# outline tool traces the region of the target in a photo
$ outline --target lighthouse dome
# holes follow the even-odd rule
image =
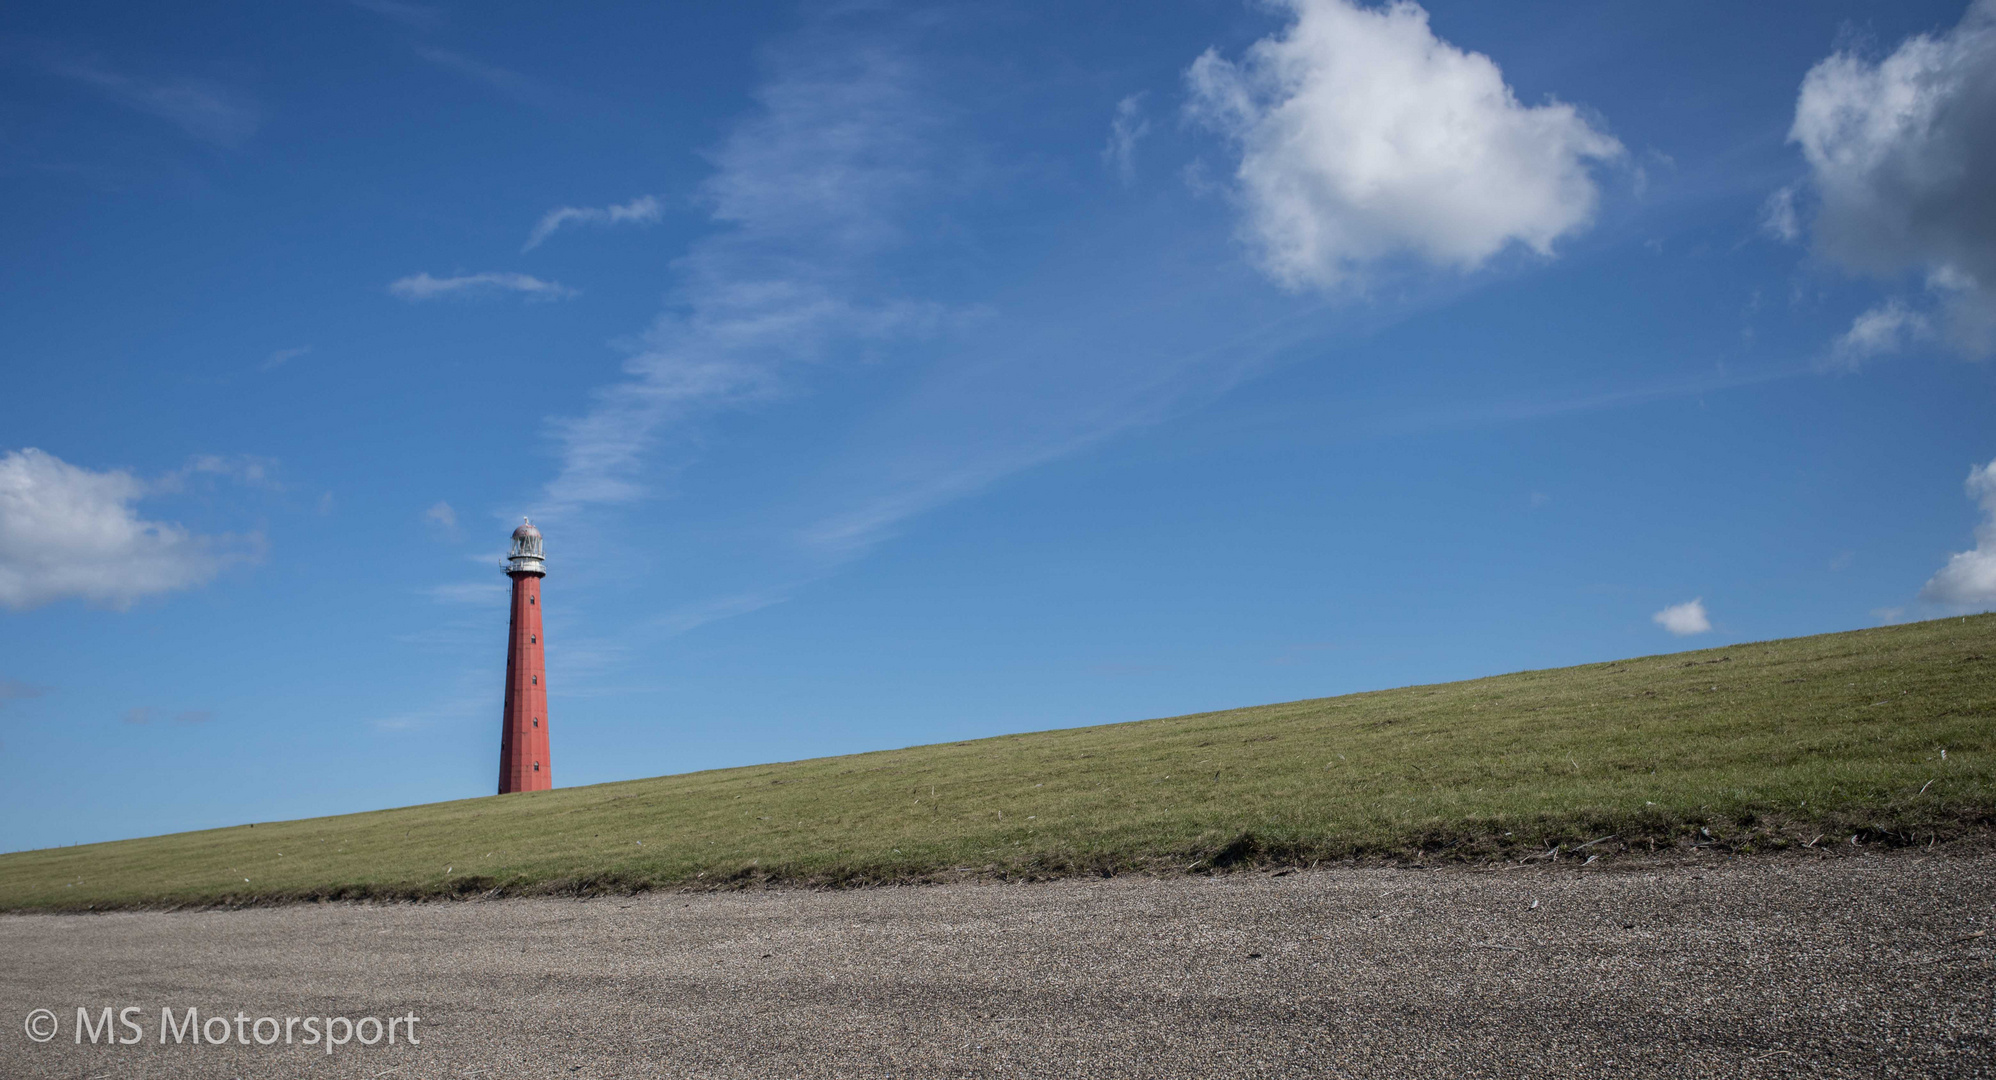
[[[506,570],[507,574],[520,573],[545,574],[542,534],[531,525],[530,521],[523,519],[523,524],[513,531]]]

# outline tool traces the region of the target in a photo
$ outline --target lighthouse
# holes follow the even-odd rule
[[[499,794],[552,788],[541,615],[539,604],[541,579],[545,576],[542,535],[526,520],[513,532],[505,573],[513,580],[498,788]]]

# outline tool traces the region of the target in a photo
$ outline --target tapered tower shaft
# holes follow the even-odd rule
[[[545,571],[540,534],[528,522],[515,531],[506,572],[513,582],[498,793],[547,790],[552,786],[540,593]]]

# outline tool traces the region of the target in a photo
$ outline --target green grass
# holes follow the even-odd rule
[[[609,890],[788,883],[848,885],[975,875],[1029,877],[1348,859],[1510,859],[1612,835],[1588,854],[1699,843],[1746,851],[1822,841],[1909,844],[1987,835],[1996,827],[1996,614],[1203,714],[150,838],[0,855],[0,910]]]

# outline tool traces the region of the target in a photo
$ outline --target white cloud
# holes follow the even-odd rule
[[[260,109],[246,97],[221,85],[199,79],[177,78],[156,82],[113,71],[96,62],[59,58],[48,65],[54,72],[92,87],[109,99],[127,107],[170,121],[198,139],[222,146],[236,146],[253,135],[261,122]]]
[[[1832,357],[1842,366],[1855,369],[1868,359],[1898,351],[1910,342],[1928,337],[1931,333],[1931,321],[1927,316],[1910,308],[1902,301],[1895,298],[1861,313],[1853,321],[1851,328],[1837,339],[1832,348]]]
[[[1150,125],[1142,110],[1143,92],[1124,97],[1118,104],[1112,118],[1109,138],[1102,152],[1103,161],[1127,186],[1135,180],[1135,144],[1150,132]]]
[[[147,492],[147,485],[124,471],[97,472],[71,465],[38,449],[31,448],[0,455],[0,604],[20,611],[69,597],[113,608],[124,608],[142,597],[203,584],[240,554],[226,538],[197,536],[174,524],[140,519],[132,505]]]
[[[1266,272],[1287,287],[1352,284],[1369,263],[1404,255],[1438,266],[1473,270],[1514,242],[1548,256],[1555,241],[1588,225],[1599,198],[1589,163],[1621,157],[1617,140],[1596,130],[1570,105],[1554,102],[1530,108],[1519,103],[1490,57],[1461,50],[1434,36],[1423,8],[1404,0],[1376,10],[1342,0],[1286,0],[1296,20],[1281,36],[1262,39],[1236,64],[1210,49],[1188,69],[1189,115],[1236,142],[1242,156],[1234,177],[1245,215],[1243,232]]]
[[[1975,530],[1976,545],[1974,549],[1952,555],[1947,564],[1928,581],[1920,593],[1921,600],[1957,608],[1987,608],[1996,605],[1996,460],[1986,465],[1972,468],[1966,482],[1968,494],[1978,502],[1987,517]]]
[[[1932,300],[1944,312],[1947,335],[1957,348],[1976,356],[1996,348],[1996,177],[1996,0],[1977,0],[1951,32],[1910,37],[1877,63],[1843,51],[1813,66],[1802,83],[1789,139],[1800,146],[1810,169],[1809,182],[1818,204],[1811,229],[1817,251],[1853,271],[1889,278],[1911,270],[1923,275]]]
[[[1691,601],[1669,606],[1651,616],[1654,622],[1675,636],[1688,636],[1711,631],[1711,625],[1701,597]]]
[[[443,530],[454,532],[458,524],[458,520],[455,510],[446,501],[439,501],[426,509],[423,515],[426,521]]]
[[[511,292],[525,294],[531,299],[542,300],[566,299],[578,295],[577,291],[553,282],[545,281],[522,273],[490,272],[444,278],[436,278],[425,272],[397,280],[388,286],[390,293],[407,300],[420,301],[442,297],[488,295],[495,292]]]
[[[658,223],[662,218],[661,205],[654,196],[647,195],[636,198],[625,204],[599,208],[560,207],[547,213],[535,226],[522,249],[523,252],[533,250],[559,229],[572,221],[605,226],[623,224],[649,225]]]

